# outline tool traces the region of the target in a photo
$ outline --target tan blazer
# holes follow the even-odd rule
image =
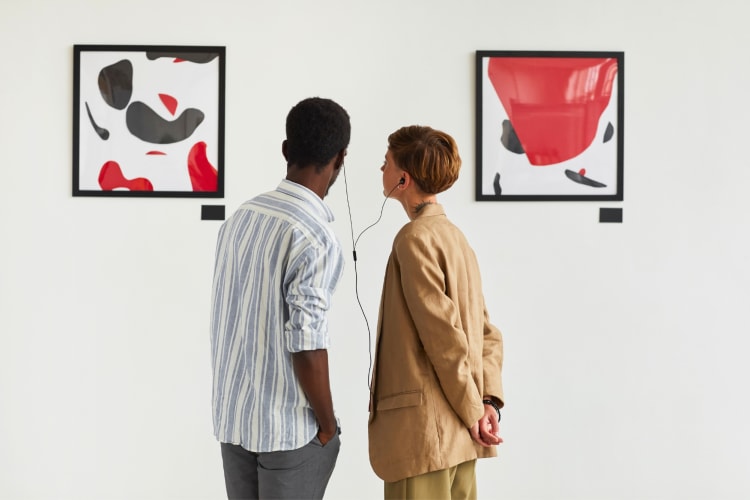
[[[369,428],[369,451],[371,464],[376,474],[385,481],[392,482],[431,471],[445,469],[473,459],[496,455],[496,449],[480,447],[471,440],[469,428],[484,415],[483,396],[493,396],[503,401],[501,374],[503,358],[503,346],[501,332],[490,323],[484,301],[480,273],[475,255],[461,231],[447,219],[442,206],[435,204],[424,207],[416,218],[401,229],[395,238],[385,274],[381,300],[371,392]]]

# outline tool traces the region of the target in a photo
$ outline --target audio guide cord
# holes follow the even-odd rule
[[[377,220],[362,230],[356,238],[354,236],[353,222],[348,191],[348,184],[345,167],[342,165],[344,175],[345,193],[348,211],[352,244],[352,249],[354,265],[355,293],[355,297],[364,319],[368,334],[368,350],[369,358],[367,378],[367,382],[368,390],[371,390],[371,379],[373,358],[372,349],[372,336],[369,322],[363,306],[359,296],[358,287],[357,255],[356,248],[359,240],[365,232],[379,223],[383,215],[385,204],[393,191],[404,182],[399,182],[385,197]]]

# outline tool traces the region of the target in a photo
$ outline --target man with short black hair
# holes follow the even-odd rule
[[[220,442],[228,498],[322,498],[336,462],[340,446],[338,422],[334,413],[329,381],[327,312],[345,264],[340,244],[329,225],[334,216],[323,200],[341,171],[350,138],[350,121],[346,110],[330,99],[308,98],[295,105],[288,113],[282,151],[287,163],[287,176],[274,191],[262,194],[244,203],[221,227],[218,237],[212,295],[211,325],[214,434]]]

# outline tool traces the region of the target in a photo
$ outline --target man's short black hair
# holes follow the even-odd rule
[[[351,125],[349,115],[340,105],[329,99],[315,97],[302,100],[290,110],[286,120],[286,126],[287,144],[286,149],[288,165],[303,167],[310,165],[321,167],[325,165],[341,151],[347,148],[350,140]]]

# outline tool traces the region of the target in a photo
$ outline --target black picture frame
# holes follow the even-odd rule
[[[476,201],[622,201],[624,197],[623,187],[624,103],[624,52],[610,51],[505,51],[477,50],[476,58]]]
[[[74,45],[72,195],[78,196],[222,198],[224,194],[224,151],[226,47],[220,46],[133,45]]]

